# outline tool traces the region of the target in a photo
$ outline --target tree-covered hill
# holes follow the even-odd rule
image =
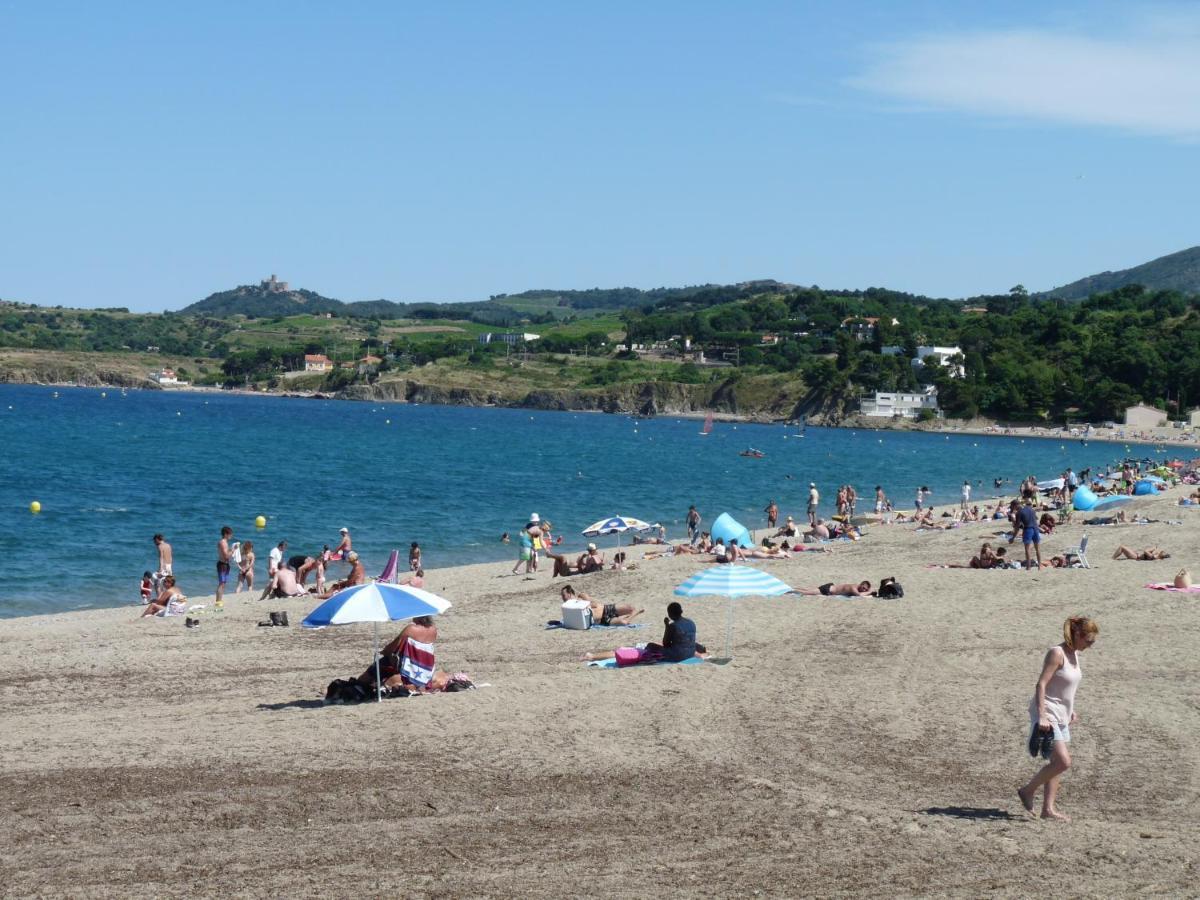
[[[1080,300],[1095,294],[1109,292],[1135,284],[1140,285],[1152,291],[1171,290],[1186,294],[1200,293],[1200,245],[1165,256],[1129,269],[1092,275],[1043,293],[1038,296],[1069,300]]]

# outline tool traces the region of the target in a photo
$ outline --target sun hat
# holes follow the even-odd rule
[[[595,543],[590,543],[586,546],[589,551],[593,551],[597,549],[597,547]]]
[[[338,531],[341,533],[348,533],[349,529],[345,527],[343,527]]]
[[[816,486],[815,482],[810,482],[810,487],[816,487]]]
[[[358,554],[354,551],[350,551],[347,555],[347,559],[350,561],[356,561],[358,558]]]
[[[535,512],[531,514],[530,519],[531,522],[540,522],[540,518],[538,513]]]

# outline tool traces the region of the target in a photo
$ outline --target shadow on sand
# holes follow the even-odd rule
[[[272,704],[262,703],[258,704],[256,708],[262,710],[278,711],[288,709],[320,709],[326,706],[323,700],[317,699],[304,699]]]
[[[1015,816],[1005,810],[997,808],[982,808],[952,806],[948,807],[932,807],[921,810],[921,814],[941,816],[963,819],[974,820],[1014,821],[1023,821],[1023,817]]]

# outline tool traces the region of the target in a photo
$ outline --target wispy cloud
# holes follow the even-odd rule
[[[1114,128],[1136,133],[1190,139],[1200,138],[1200,15],[1182,14],[1145,18],[1119,36],[1098,36],[1047,30],[1014,30],[929,34],[870,48],[871,61],[862,73],[849,81],[852,86],[928,107],[992,116]]]

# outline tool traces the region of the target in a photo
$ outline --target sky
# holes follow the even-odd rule
[[[343,300],[463,301],[536,288],[655,287],[770,279],[834,289],[881,287],[952,299],[1006,291],[1018,283],[1038,291],[1200,245],[1200,4],[1007,2],[707,2],[703,0],[572,2],[209,2],[190,4],[0,0],[0,298],[47,305],[175,310],[215,292],[270,276]]]

